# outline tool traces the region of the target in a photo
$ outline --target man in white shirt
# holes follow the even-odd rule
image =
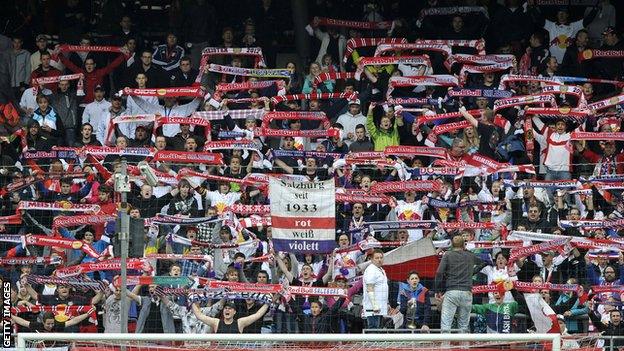
[[[382,319],[388,312],[388,296],[389,292],[388,281],[386,274],[382,266],[383,265],[384,253],[377,248],[373,253],[370,265],[365,270],[363,276],[363,284],[364,288],[363,301],[363,308],[364,316],[367,320],[367,328],[372,329],[380,329]]]
[[[420,200],[416,201],[416,193],[413,191],[407,191],[405,194],[405,200],[398,200],[397,205],[394,209],[398,221],[422,220],[427,205]],[[423,237],[423,231],[419,229],[412,229],[408,231],[409,235],[409,242],[414,241]]]
[[[94,101],[86,105],[82,117],[82,123],[89,123],[96,128],[100,123],[102,118],[108,118],[109,114],[109,108],[111,107],[111,103],[104,99],[105,92],[101,85],[97,85],[94,89]]]
[[[569,23],[569,13],[567,7],[561,7],[557,13],[557,22],[553,22],[547,19],[545,21],[544,29],[548,31],[551,42],[550,43],[550,49],[551,55],[555,57],[558,63],[562,63],[564,54],[572,39],[575,38],[577,32],[581,29],[583,29],[583,24],[584,18],[575,22]]]
[[[131,123],[124,123],[119,125],[119,129],[122,133],[124,135],[128,137],[134,136],[135,130],[139,125],[148,126],[150,123],[138,122],[133,122]],[[132,98],[128,98],[126,104],[126,115],[140,115],[145,113],[136,103]],[[147,83],[148,79],[145,73],[138,73],[136,76],[135,81],[137,84],[137,88],[142,89],[147,88]],[[154,96],[140,96],[148,103],[154,105],[158,105],[158,98]]]
[[[131,96],[131,98],[139,107],[142,111],[142,113],[151,114],[157,114],[164,117],[188,117],[195,111],[201,102],[201,98],[196,98],[187,104],[179,105],[175,97],[164,97],[164,105],[161,105],[147,102],[144,98],[137,96]],[[162,126],[162,134],[167,137],[172,137],[181,131],[179,124],[168,124]]]
[[[366,117],[361,113],[360,100],[358,99],[349,102],[349,107],[347,112],[339,116],[336,122],[343,126],[344,136],[345,142],[349,145],[356,140],[355,131],[357,125],[361,124],[366,126]]]

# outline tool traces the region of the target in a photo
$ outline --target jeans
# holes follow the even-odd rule
[[[380,329],[381,327],[382,316],[380,315],[376,315],[374,316],[370,316],[366,317],[367,321],[367,328],[370,329]]]
[[[568,171],[558,171],[552,170],[547,168],[547,172],[545,176],[545,180],[570,180],[571,178],[571,173]]]
[[[547,172],[545,176],[545,180],[549,181],[554,180],[568,180],[572,179],[571,173],[568,171],[559,171],[551,170],[547,167]],[[553,190],[549,188],[548,190],[547,188],[547,193],[552,203],[554,200],[554,194]],[[570,204],[572,203],[571,200],[570,196],[567,196],[563,199]]]
[[[469,333],[469,327],[470,317],[472,302],[472,292],[468,291],[451,290],[445,292],[442,304],[441,315],[441,329],[442,333],[449,333],[452,328],[454,318],[457,316],[457,324],[462,333]]]

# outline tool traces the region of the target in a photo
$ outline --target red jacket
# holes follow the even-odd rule
[[[125,55],[122,54],[118,57],[107,66],[103,68],[96,69],[88,74],[84,68],[78,67],[63,55],[59,55],[61,62],[70,70],[75,73],[80,73],[84,74],[84,88],[85,96],[82,103],[91,103],[94,99],[94,89],[97,85],[101,85],[105,77],[110,73],[125,60]]]
[[[52,67],[49,68],[49,70],[45,71],[42,69],[41,64],[38,68],[31,73],[30,82],[31,86],[32,85],[32,81],[37,78],[46,77],[51,77],[60,76],[62,75],[61,71],[58,70]],[[45,84],[44,87],[51,90],[52,92],[56,92],[58,88],[58,83],[48,83],[50,84]]]

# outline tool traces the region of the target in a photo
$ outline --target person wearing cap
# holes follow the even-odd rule
[[[43,63],[41,55],[45,53],[52,54],[52,50],[48,48],[48,40],[46,36],[42,34],[36,35],[36,44],[37,50],[30,55],[30,66],[31,72],[36,70]],[[54,68],[60,72],[64,71],[64,66],[60,62],[56,61],[49,61],[49,64]]]
[[[245,317],[235,318],[237,312],[236,309],[236,305],[233,301],[229,301],[224,304],[222,315],[222,318],[215,318],[204,315],[195,301],[192,305],[192,308],[195,315],[198,319],[211,327],[216,333],[227,334],[239,334],[244,332],[244,329],[262,318],[268,310],[269,305],[265,304],[256,311],[255,313]]]
[[[343,114],[339,116],[336,122],[343,126],[343,138],[348,146],[356,140],[355,130],[358,125],[364,125],[366,122],[366,118],[361,112],[361,104],[359,99],[349,101],[348,111]]]
[[[105,99],[105,91],[101,85],[96,85],[93,89],[94,100],[85,106],[82,115],[81,119],[81,123],[87,123],[91,124],[94,128],[94,133],[96,133],[102,118],[103,119],[107,118],[109,109],[111,107],[111,103]]]
[[[110,131],[110,121],[115,118],[125,113],[125,109],[122,104],[122,98],[115,93],[110,100],[110,106],[107,111],[99,118],[99,121],[96,127],[96,136],[98,140],[104,145],[111,145],[113,141],[118,137],[123,136],[129,139],[129,137],[122,134],[117,127],[117,125],[114,126],[112,131]],[[110,139],[106,139],[110,136]]]
[[[622,75],[624,72],[622,65],[624,61],[621,57],[615,57],[611,58],[602,58],[591,61],[595,76],[605,79],[609,79],[620,80]],[[624,50],[624,41],[621,40],[617,31],[614,27],[607,27],[603,32],[603,41],[600,47],[601,50],[606,50],[610,51],[615,50]]]

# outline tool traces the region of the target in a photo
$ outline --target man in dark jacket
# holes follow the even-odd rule
[[[57,113],[58,116],[61,120],[65,128],[65,139],[68,146],[74,146],[76,138],[76,133],[78,102],[77,93],[70,88],[70,82],[66,80],[59,81],[57,92],[52,95],[50,99],[53,108]]]
[[[169,203],[175,193],[177,193],[177,187],[169,193],[157,199],[153,194],[153,188],[149,185],[145,184],[141,187],[139,196],[133,196],[131,202],[132,207],[140,211],[141,218],[150,218],[155,216],[165,205]]]
[[[597,75],[601,78],[608,79],[619,79],[623,73],[623,58],[601,58],[593,61],[595,73]],[[624,41],[620,40],[619,36],[615,28],[610,26],[605,29],[603,33],[603,45],[599,48],[602,50],[624,50]]]
[[[609,312],[610,321],[605,325],[597,315],[596,317],[593,307],[593,301],[590,301],[590,311],[589,316],[591,320],[593,325],[605,336],[624,336],[624,323],[622,323],[621,311],[615,309]],[[624,345],[624,339],[616,339],[613,341],[613,345],[616,349],[623,345]],[[611,350],[610,348],[606,350]]]
[[[198,70],[191,67],[191,59],[187,56],[181,58],[179,67],[170,72],[170,85],[177,87],[185,87],[190,86],[194,83],[196,78],[198,74]]]
[[[332,329],[332,319],[337,318],[341,307],[344,302],[345,298],[341,297],[330,309],[324,308],[323,303],[317,300],[310,302],[310,314],[305,314],[302,309],[299,303],[295,303],[291,304],[297,312],[297,316],[299,319],[300,332],[308,334],[309,333],[319,334],[330,333]]]
[[[586,64],[581,63],[579,59],[579,53],[581,53],[588,48],[589,37],[587,31],[583,29],[577,32],[574,43],[567,48],[560,66],[560,73],[565,76],[582,77],[587,76],[586,71]]]

